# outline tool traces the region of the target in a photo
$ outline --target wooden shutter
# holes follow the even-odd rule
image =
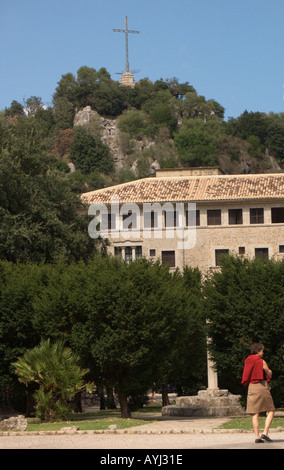
[[[162,251],[162,264],[167,264],[171,267],[175,267],[175,251]]]

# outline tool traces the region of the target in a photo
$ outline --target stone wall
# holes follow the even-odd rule
[[[235,205],[231,203],[220,202],[218,205],[202,204],[196,205],[200,212],[200,226],[196,227],[196,236],[195,245],[191,248],[187,249],[186,242],[183,247],[180,230],[180,238],[178,238],[176,229],[172,229],[172,238],[167,237],[169,234],[164,227],[157,238],[153,230],[143,231],[143,209],[141,205],[140,216],[140,230],[133,230],[130,236],[126,237],[114,238],[109,237],[111,241],[111,245],[109,248],[110,253],[114,254],[114,247],[122,247],[122,254],[124,257],[124,248],[127,246],[133,246],[133,258],[135,255],[135,246],[142,246],[142,256],[150,257],[150,250],[155,250],[155,255],[150,258],[155,260],[161,257],[161,251],[175,251],[175,256],[176,266],[182,269],[184,265],[188,265],[192,267],[199,267],[201,271],[205,272],[209,269],[216,269],[215,256],[215,250],[220,249],[229,249],[231,253],[239,254],[239,248],[244,247],[245,251],[244,255],[252,259],[255,255],[255,248],[268,248],[269,252],[269,258],[283,259],[284,253],[279,253],[279,245],[284,245],[284,234],[283,230],[284,224],[271,224],[271,203],[262,203],[245,202]],[[264,207],[264,217],[266,223],[262,224],[253,225],[249,223],[249,208]],[[207,226],[207,209],[222,209],[222,225],[216,226]],[[228,208],[243,208],[243,225],[229,225],[228,218]],[[273,207],[284,205],[280,203],[273,203]],[[185,202],[185,209],[188,207]]]

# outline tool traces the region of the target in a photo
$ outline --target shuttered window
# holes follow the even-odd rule
[[[272,208],[271,211],[271,215],[272,223],[284,223],[284,207],[278,207],[276,208]]]
[[[120,247],[114,247],[114,252],[115,256],[121,256],[122,254],[122,248]]]
[[[195,213],[192,211],[188,211],[187,209],[186,214],[186,226],[200,226],[200,210],[196,210]]]
[[[243,209],[229,209],[229,223],[230,225],[241,224],[243,223],[242,210]]]
[[[128,214],[123,214],[123,229],[129,229],[127,230],[136,229],[137,227],[137,218],[136,220],[137,215],[135,212],[129,211]]]
[[[262,208],[257,208],[253,209],[250,209],[250,223],[253,224],[257,224],[264,223],[264,209]]]
[[[210,225],[221,225],[221,210],[207,210],[207,224]]]
[[[142,258],[142,246],[137,246],[135,249],[135,259],[137,260],[141,258]]]
[[[153,211],[149,212],[144,212],[144,228],[154,228],[158,226],[158,213]]]
[[[130,263],[132,259],[132,247],[126,247],[125,250],[125,259],[126,263]]]
[[[227,255],[229,254],[229,250],[227,249],[216,249],[215,252],[215,262],[216,266],[220,266],[220,261],[222,257],[222,256]]]
[[[109,213],[107,214],[102,214],[102,230],[112,230],[116,229],[116,214],[114,213]]]
[[[269,255],[268,248],[255,248],[255,257],[257,258],[268,259],[269,257]]]
[[[167,264],[171,267],[175,267],[175,251],[162,251],[162,264]]]
[[[178,212],[176,211],[165,211],[165,227],[169,227],[168,228],[172,227],[176,227],[179,225],[178,216]]]

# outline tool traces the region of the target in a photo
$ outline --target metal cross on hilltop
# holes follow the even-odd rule
[[[126,60],[125,71],[128,72],[129,72],[129,65],[128,46],[128,35],[129,33],[138,34],[141,32],[133,30],[128,30],[128,23],[127,16],[125,16],[125,29],[113,29],[114,32],[121,32],[125,34],[125,38],[126,56]]]

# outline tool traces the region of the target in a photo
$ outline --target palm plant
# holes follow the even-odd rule
[[[29,383],[34,382],[38,384],[39,388],[34,394],[36,405],[36,414],[42,420],[48,421],[65,418],[71,407],[71,401],[76,394],[86,388],[90,393],[94,388],[93,384],[84,384],[83,377],[90,371],[87,369],[82,369],[79,364],[79,358],[69,347],[65,347],[63,341],[58,341],[52,344],[49,338],[34,348],[25,352],[25,354],[12,364],[20,382],[25,383],[27,387]]]

